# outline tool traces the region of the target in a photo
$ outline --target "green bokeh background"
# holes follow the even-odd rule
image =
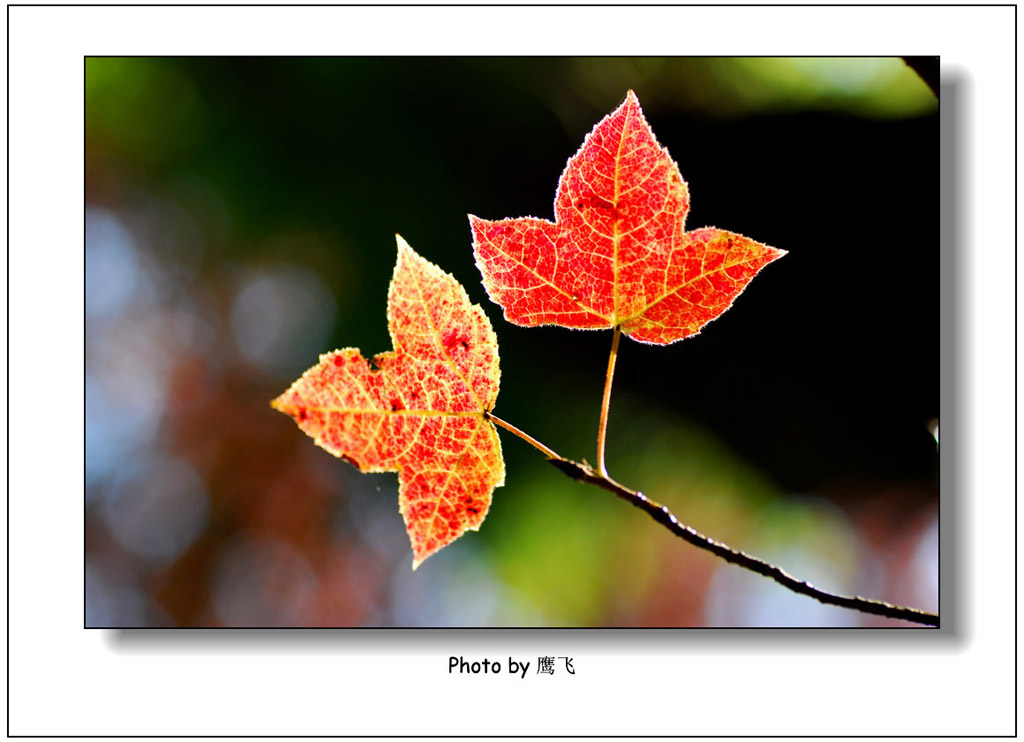
[[[938,418],[938,130],[936,97],[900,59],[256,58],[95,58],[86,60],[86,622],[95,626],[519,626],[886,625],[890,622],[819,605],[697,551],[612,495],[568,481],[521,441],[502,434],[508,475],[484,524],[413,571],[392,475],[363,475],[319,449],[267,404],[327,349],[355,346],[368,355],[390,349],[384,306],[399,232],[418,252],[454,275],[489,315],[499,337],[503,383],[496,412],[567,456],[591,459],[610,333],[514,328],[487,298],[474,265],[466,215],[550,217],[557,178],[592,126],[634,89],[657,136],[678,162],[694,198],[688,225],[726,227],[790,252],[756,279],[731,310],[696,337],[663,349],[623,341],[611,415],[609,467],[616,478],[669,505],[684,522],[826,588],[937,609],[938,450],[929,428]]]

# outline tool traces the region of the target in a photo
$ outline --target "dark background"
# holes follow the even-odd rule
[[[393,475],[362,475],[314,445],[268,403],[328,349],[355,345],[367,355],[390,349],[384,310],[398,232],[421,254],[458,278],[496,326],[502,363],[502,386],[495,412],[569,457],[591,459],[610,333],[514,327],[487,298],[474,267],[467,212],[489,219],[530,215],[551,219],[557,178],[592,126],[634,88],[655,134],[678,163],[693,198],[687,227],[719,226],[790,252],[756,278],[731,310],[695,337],[663,348],[623,340],[612,401],[608,464],[613,476],[669,505],[684,522],[831,590],[937,609],[938,449],[929,427],[938,417],[938,104],[928,87],[898,59],[88,59],[86,66],[86,621],[88,625],[883,625],[891,622],[824,607],[695,550],[609,494],[569,482],[522,442],[502,434],[508,475],[480,532],[464,536],[413,572]]]

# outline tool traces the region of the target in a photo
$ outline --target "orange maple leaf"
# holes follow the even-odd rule
[[[271,405],[289,416],[324,449],[355,464],[362,472],[399,472],[399,505],[414,552],[413,568],[468,530],[478,530],[488,511],[493,489],[504,484],[504,465],[497,431],[485,415],[493,408],[498,392],[500,373],[496,335],[481,308],[471,303],[463,287],[451,276],[420,256],[398,235],[398,257],[388,296],[388,325],[395,351],[374,356],[373,368],[357,349],[345,348],[325,355]]]
[[[551,324],[580,329],[605,329],[618,326],[637,341],[665,345],[698,333],[703,326],[727,310],[757,272],[786,253],[735,233],[711,227],[685,232],[685,222],[690,203],[688,188],[671,156],[657,143],[632,90],[623,103],[594,127],[575,156],[570,158],[560,179],[555,202],[556,222],[529,217],[489,221],[470,215],[476,257],[489,297],[504,309],[506,319],[523,327]]]

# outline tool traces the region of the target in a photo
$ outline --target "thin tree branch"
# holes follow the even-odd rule
[[[597,470],[601,476],[607,478],[608,476],[605,460],[605,452],[611,391],[621,331],[620,326],[616,325],[613,330],[613,340],[608,362],[605,385],[603,394],[601,411],[598,430],[597,451]]]
[[[543,453],[550,460],[563,458],[545,445],[523,431],[489,412],[484,412],[483,415],[485,419],[489,420],[512,433]]]
[[[587,464],[574,461],[561,456],[515,427],[487,412],[485,417],[523,439],[545,454],[551,464],[572,479],[597,486],[610,492],[645,512],[675,535],[693,545],[729,562],[771,579],[792,591],[815,599],[824,604],[837,606],[894,619],[900,619],[930,626],[939,626],[938,615],[912,608],[899,606],[858,596],[843,596],[830,593],[792,576],[779,567],[708,537],[682,522],[665,506],[619,483]]]

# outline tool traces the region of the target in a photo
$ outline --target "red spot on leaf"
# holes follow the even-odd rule
[[[464,349],[468,347],[470,338],[463,327],[454,327],[443,332],[442,341],[445,349],[449,351],[457,347]]]

